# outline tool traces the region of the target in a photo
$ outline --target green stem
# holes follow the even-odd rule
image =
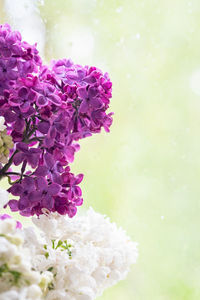
[[[7,171],[11,166],[13,162],[13,159],[15,155],[16,154],[20,151],[19,150],[15,150],[11,157],[10,158],[7,164],[3,165],[5,166],[0,170],[0,180],[4,177],[7,175],[5,174]]]

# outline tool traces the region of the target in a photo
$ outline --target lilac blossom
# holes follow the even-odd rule
[[[16,80],[18,78],[18,74],[16,70],[15,70],[17,62],[16,58],[9,58],[8,60],[2,59],[0,59],[0,81],[3,82],[7,81],[8,82],[12,80]]]
[[[19,107],[21,112],[23,113],[27,113],[34,102],[35,102],[36,94],[33,90],[29,89],[26,87],[22,86],[18,91],[16,96],[10,97],[10,100],[11,106],[15,106]]]
[[[54,205],[54,197],[52,196],[55,196],[60,192],[61,188],[61,186],[56,183],[52,183],[49,185],[47,181],[44,177],[37,177],[35,181],[35,184],[38,190],[31,192],[30,197],[31,201],[36,202],[40,199],[41,205],[43,208],[47,208],[50,212],[53,209]]]
[[[14,157],[13,162],[16,166],[20,165],[21,163],[26,161],[32,168],[36,168],[38,166],[40,155],[42,151],[41,149],[35,148],[28,148],[30,147],[26,144],[21,142],[16,144],[16,150],[18,151]]]
[[[34,214],[39,215],[47,211],[56,211],[61,214],[68,214],[71,218],[76,214],[77,208],[83,203],[82,192],[79,186],[83,178],[82,173],[76,176],[70,171],[69,164],[73,162],[76,153],[80,148],[78,141],[95,133],[100,132],[103,127],[108,132],[112,122],[112,113],[107,113],[112,95],[112,84],[107,73],[103,74],[98,68],[75,64],[69,59],[56,60],[52,61],[49,67],[42,64],[36,45],[30,45],[22,40],[20,33],[16,31],[12,31],[9,24],[0,25],[0,116],[4,116],[8,134],[12,137],[15,146],[10,152],[10,158],[7,164],[0,166],[0,179],[7,176],[12,185],[8,190],[15,198],[10,200],[8,204],[12,211],[19,211],[22,215],[29,216]],[[12,171],[12,165],[19,166],[20,172]]]

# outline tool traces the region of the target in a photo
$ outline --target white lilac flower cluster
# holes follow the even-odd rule
[[[122,229],[117,228],[116,224],[110,222],[109,219],[90,208],[84,215],[79,214],[71,219],[65,216],[61,216],[55,212],[48,215],[43,215],[38,218],[33,218],[33,227],[21,229],[16,228],[16,222],[12,219],[0,220],[0,300],[27,300],[31,299],[60,300],[92,300],[101,295],[106,288],[113,285],[120,280],[125,278],[129,270],[131,264],[136,262],[137,256],[137,243],[133,243]],[[1,275],[1,270],[5,270],[8,274]],[[10,272],[16,272],[16,278]]]
[[[43,296],[46,292],[53,276],[51,272],[45,272],[41,273],[33,268],[32,257],[32,253],[30,248],[25,241],[26,237],[25,231],[21,229],[20,223],[16,221],[9,216],[5,214],[0,216],[0,300],[37,300],[44,299]],[[8,193],[5,191],[0,189],[0,209],[2,209],[4,205],[8,200]]]
[[[100,214],[95,212],[91,208],[83,215],[78,215],[71,219],[55,214],[48,216],[43,215],[38,219],[34,217],[33,221],[43,232],[43,238],[45,243],[43,249],[38,249],[35,258],[35,268],[41,271],[51,269],[54,276],[52,283],[52,288],[49,292],[46,299],[51,300],[57,300],[61,299],[70,300],[92,300],[101,295],[105,288],[113,285],[120,280],[125,278],[131,264],[136,262],[137,256],[137,244],[130,241],[130,240],[122,229],[118,229],[116,224],[110,222],[109,219]],[[45,252],[45,256],[42,252]]]
[[[53,276],[51,272],[43,272],[41,273],[37,270],[33,270],[32,260],[32,256],[29,247],[25,246],[24,241],[24,232],[17,226],[17,222],[5,215],[4,214],[5,218],[1,217],[0,222],[0,300],[38,300],[43,299],[43,296],[48,289],[48,285],[51,281]]]

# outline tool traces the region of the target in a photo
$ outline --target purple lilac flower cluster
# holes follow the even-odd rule
[[[49,67],[43,65],[35,45],[31,46],[21,40],[20,32],[12,31],[9,25],[0,25],[0,115],[5,118],[8,133],[12,138],[15,145],[10,154],[10,158],[7,164],[0,166],[0,178],[7,176],[11,182],[11,186],[8,191],[14,196],[18,196],[18,200],[10,200],[8,204],[12,211],[19,211],[23,216],[39,215],[47,211],[56,211],[61,214],[68,214],[71,218],[76,214],[77,208],[83,202],[81,189],[79,185],[83,178],[82,173],[76,176],[70,172],[69,163],[73,162],[75,153],[79,148],[78,140],[90,136],[94,133],[100,132],[102,127],[108,132],[112,122],[112,113],[106,113],[110,103],[112,85],[107,73],[103,74],[100,70],[95,67],[82,66],[75,64],[70,60],[65,59],[52,62]],[[13,164],[22,168],[20,173],[14,172],[10,168]]]

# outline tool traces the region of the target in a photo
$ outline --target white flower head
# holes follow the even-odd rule
[[[137,243],[132,242],[123,230],[117,227],[115,223],[111,223],[109,219],[90,208],[84,215],[77,215],[72,219],[67,217],[61,216],[55,213],[49,216],[43,215],[38,218],[33,218],[33,222],[42,230],[45,245],[36,253],[35,260],[35,268],[43,271],[51,268],[54,275],[53,285],[52,290],[48,291],[46,299],[51,300],[68,299],[81,300],[92,300],[103,293],[106,288],[115,284],[120,280],[125,278],[129,270],[131,264],[136,262],[137,256]]]
[[[62,299],[69,300],[92,300],[101,295],[106,288],[112,286],[120,280],[125,278],[129,270],[131,264],[136,262],[138,253],[137,248],[137,243],[132,242],[123,230],[117,227],[115,223],[111,223],[109,219],[90,208],[84,215],[79,214],[72,218],[54,213],[47,215],[42,215],[38,218],[33,217],[33,223],[39,228],[28,228],[20,229],[16,222],[8,216],[0,218],[0,270],[1,274],[0,281],[0,300],[10,299],[31,300],[35,299],[40,300],[58,300]]]
[[[43,295],[48,285],[51,281],[53,276],[51,272],[45,272],[41,273],[38,271],[33,269],[32,260],[32,254],[30,249],[26,246],[24,241],[25,235],[22,229],[19,229],[16,221],[7,215],[3,215],[0,219],[0,279],[0,300],[7,300],[5,299],[14,300],[36,300],[44,299]]]

